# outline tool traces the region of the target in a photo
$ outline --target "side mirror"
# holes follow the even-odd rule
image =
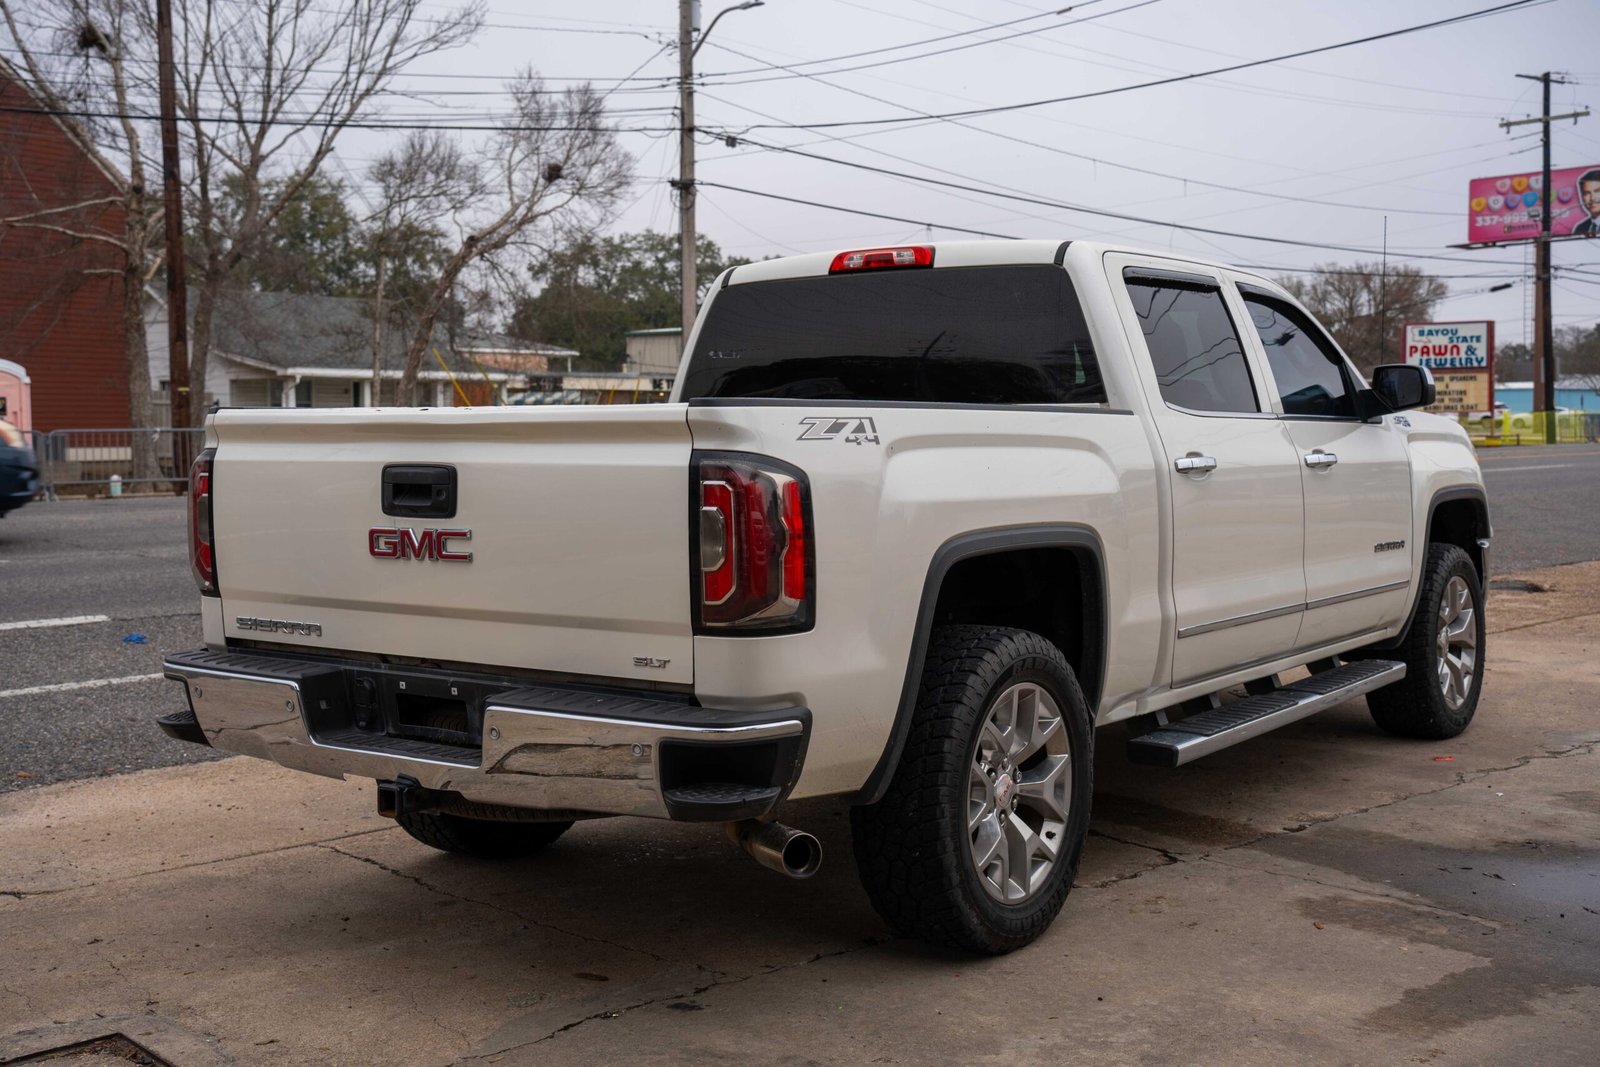
[[[1409,364],[1388,364],[1375,367],[1371,380],[1372,390],[1390,411],[1397,411],[1429,405],[1435,401],[1436,389],[1431,372],[1426,368]]]

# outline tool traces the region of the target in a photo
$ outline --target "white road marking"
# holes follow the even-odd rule
[[[7,622],[0,622],[0,631],[68,626],[106,622],[109,621],[109,616],[103,614]]]
[[[1568,468],[1578,466],[1578,464],[1561,463],[1563,464],[1543,464],[1500,467],[1486,467],[1482,468],[1485,474],[1490,473]]]
[[[131,676],[44,685],[8,690],[0,690],[0,699],[50,693],[97,688],[161,679],[165,675],[158,673]]]

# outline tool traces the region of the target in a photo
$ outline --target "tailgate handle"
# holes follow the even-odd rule
[[[391,465],[383,467],[381,494],[382,510],[385,515],[408,518],[450,518],[455,516],[457,507],[457,471],[452,465]]]

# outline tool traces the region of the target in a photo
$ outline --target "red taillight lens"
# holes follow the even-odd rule
[[[192,566],[196,583],[203,595],[218,596],[215,552],[213,543],[211,502],[213,449],[205,449],[196,458],[191,468],[188,500]]]
[[[904,246],[850,251],[841,253],[834,258],[830,267],[830,274],[845,272],[908,267],[931,267],[933,263],[933,248],[929,246]]]
[[[703,631],[791,631],[809,628],[812,617],[812,560],[807,483],[801,471],[770,459],[727,455],[697,457],[694,469],[697,482],[696,505],[698,624]]]

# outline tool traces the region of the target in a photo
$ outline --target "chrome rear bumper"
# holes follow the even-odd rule
[[[352,683],[374,674],[428,681],[432,678],[373,665],[291,659],[262,654],[198,651],[172,655],[164,663],[165,676],[183,683],[200,732],[211,746],[336,779],[351,776],[387,781],[408,777],[427,789],[456,793],[467,800],[530,809],[718,821],[764,816],[786,795],[799,776],[811,719],[807,708],[788,708],[757,713],[721,711],[645,697],[472,677],[469,687],[485,693],[475,718],[480,745],[445,744],[386,734],[380,720],[357,728],[348,709]]]

